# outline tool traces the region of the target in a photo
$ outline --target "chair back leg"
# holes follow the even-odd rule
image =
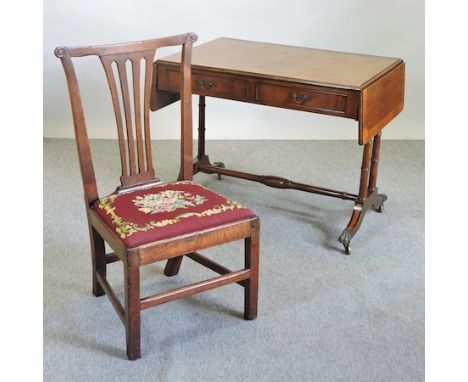
[[[183,256],[177,256],[179,257],[175,257],[168,260],[164,270],[164,274],[169,277],[171,277],[177,275],[180,269],[181,264],[183,259]]]

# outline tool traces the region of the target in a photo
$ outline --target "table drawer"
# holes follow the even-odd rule
[[[247,86],[247,81],[241,79],[218,75],[207,74],[199,71],[192,71],[192,91],[197,94],[218,97],[236,99],[241,99],[246,96]],[[180,71],[168,69],[166,78],[167,82],[167,90],[172,91],[179,91],[180,87]]]
[[[326,88],[322,89],[318,87],[298,86],[287,86],[266,82],[259,82],[257,86],[257,91],[256,98],[259,103],[291,109],[295,109],[319,113],[335,115],[353,118],[357,117],[357,106],[353,94],[343,91]]]

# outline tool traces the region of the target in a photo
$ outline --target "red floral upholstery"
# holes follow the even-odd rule
[[[181,181],[121,194],[113,194],[98,200],[94,203],[93,207],[106,224],[110,226],[119,236],[126,245],[131,248],[147,243],[181,235],[256,216],[252,211],[200,185],[191,182]]]

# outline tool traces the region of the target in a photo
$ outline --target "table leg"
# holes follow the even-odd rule
[[[383,212],[383,203],[387,200],[387,196],[384,194],[379,194],[376,185],[377,183],[378,167],[380,151],[381,132],[374,137],[373,142],[373,149],[372,154],[370,175],[368,191],[367,205],[373,208],[378,212]]]
[[[359,194],[357,195],[316,186],[302,184],[278,177],[258,175],[232,170],[226,169],[224,163],[220,162],[215,162],[211,164],[208,156],[205,152],[205,96],[199,96],[199,103],[198,151],[196,160],[194,164],[194,174],[198,172],[211,173],[217,174],[220,180],[222,175],[226,175],[262,183],[271,187],[289,189],[293,189],[355,201],[354,209],[350,220],[347,226],[340,236],[338,240],[343,244],[346,254],[350,254],[350,243],[352,238],[358,230],[368,209],[373,208],[379,212],[383,212],[383,203],[387,200],[387,196],[383,194],[378,194],[377,183],[378,164],[380,151],[381,134],[376,135],[371,142],[364,145],[359,190]],[[181,262],[181,258],[175,258],[168,261],[165,272],[167,276],[177,274]]]
[[[378,190],[376,186],[377,182],[377,178],[379,158],[380,152],[381,132],[374,137],[373,142],[373,147],[371,163],[370,178],[369,180],[368,195],[370,195]],[[378,211],[382,213],[383,207],[383,201],[382,204],[378,207]]]
[[[198,133],[198,147],[197,160],[194,164],[194,174],[200,171],[199,165],[206,166],[212,166],[221,168],[225,168],[224,162],[214,162],[212,165],[208,156],[205,152],[205,130],[206,132],[205,123],[205,110],[206,106],[205,101],[205,96],[199,96],[199,110]],[[218,173],[217,175],[219,180],[222,180],[222,175]]]
[[[202,159],[206,156],[205,151],[205,106],[206,108],[205,100],[205,96],[199,96],[199,112],[198,135],[198,151],[197,156],[198,160]]]
[[[374,137],[372,145],[372,152],[370,142],[364,145],[359,192],[350,221],[345,229],[339,237],[338,241],[343,244],[346,254],[350,254],[350,242],[352,238],[358,230],[363,220],[365,213],[369,208],[373,208],[380,212],[383,212],[383,204],[387,199],[386,194],[378,194],[378,190],[376,186],[377,180],[378,164],[380,151],[381,133]]]

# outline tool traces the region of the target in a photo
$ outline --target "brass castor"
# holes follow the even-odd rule
[[[350,231],[346,229],[345,229],[340,236],[338,240],[344,247],[345,253],[345,255],[349,255],[351,252],[350,244],[351,238],[352,236]]]

